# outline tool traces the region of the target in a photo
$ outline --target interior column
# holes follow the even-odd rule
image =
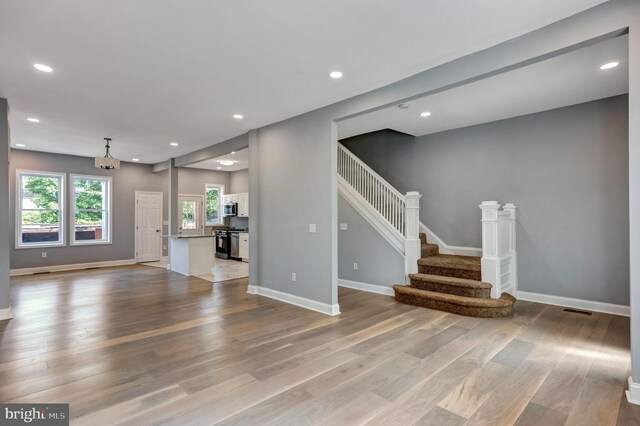
[[[631,338],[631,376],[629,380],[629,390],[626,397],[631,403],[640,404],[640,21],[629,29],[629,99],[629,229],[630,235],[630,316]]]
[[[12,230],[10,213],[11,211],[9,193],[9,161],[10,151],[9,114],[9,107],[8,102],[5,98],[0,98],[0,320],[8,319],[12,317],[10,303],[9,283],[10,271],[10,259],[11,235]]]
[[[179,212],[178,195],[178,169],[175,165],[175,158],[171,158],[168,173],[168,180],[169,188],[168,192],[169,196],[168,204],[169,224],[169,235],[178,235],[179,221],[180,216]]]

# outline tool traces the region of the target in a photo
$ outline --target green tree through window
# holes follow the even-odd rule
[[[206,224],[216,224],[221,222],[220,217],[221,188],[216,186],[206,186]]]

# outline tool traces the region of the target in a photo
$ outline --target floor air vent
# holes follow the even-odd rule
[[[566,312],[575,313],[585,315],[592,315],[592,312],[581,310],[569,308],[564,308],[566,309],[562,309]]]

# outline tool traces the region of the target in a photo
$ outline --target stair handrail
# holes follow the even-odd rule
[[[403,237],[407,238],[406,217],[406,197],[354,154],[343,145],[338,142],[338,173],[366,202],[383,216],[387,222],[399,232]]]

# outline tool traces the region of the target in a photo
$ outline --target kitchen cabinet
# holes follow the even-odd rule
[[[249,234],[247,233],[240,233],[239,236],[239,257],[244,261],[248,261],[249,259]]]
[[[241,217],[249,217],[249,194],[247,193],[240,193],[239,195],[238,193],[239,198],[238,205],[238,216]]]
[[[223,203],[239,203],[240,199],[240,194],[227,194],[223,196]]]
[[[223,204],[232,203],[237,203],[237,217],[249,217],[249,193],[238,193],[236,194],[227,194],[223,196]]]

